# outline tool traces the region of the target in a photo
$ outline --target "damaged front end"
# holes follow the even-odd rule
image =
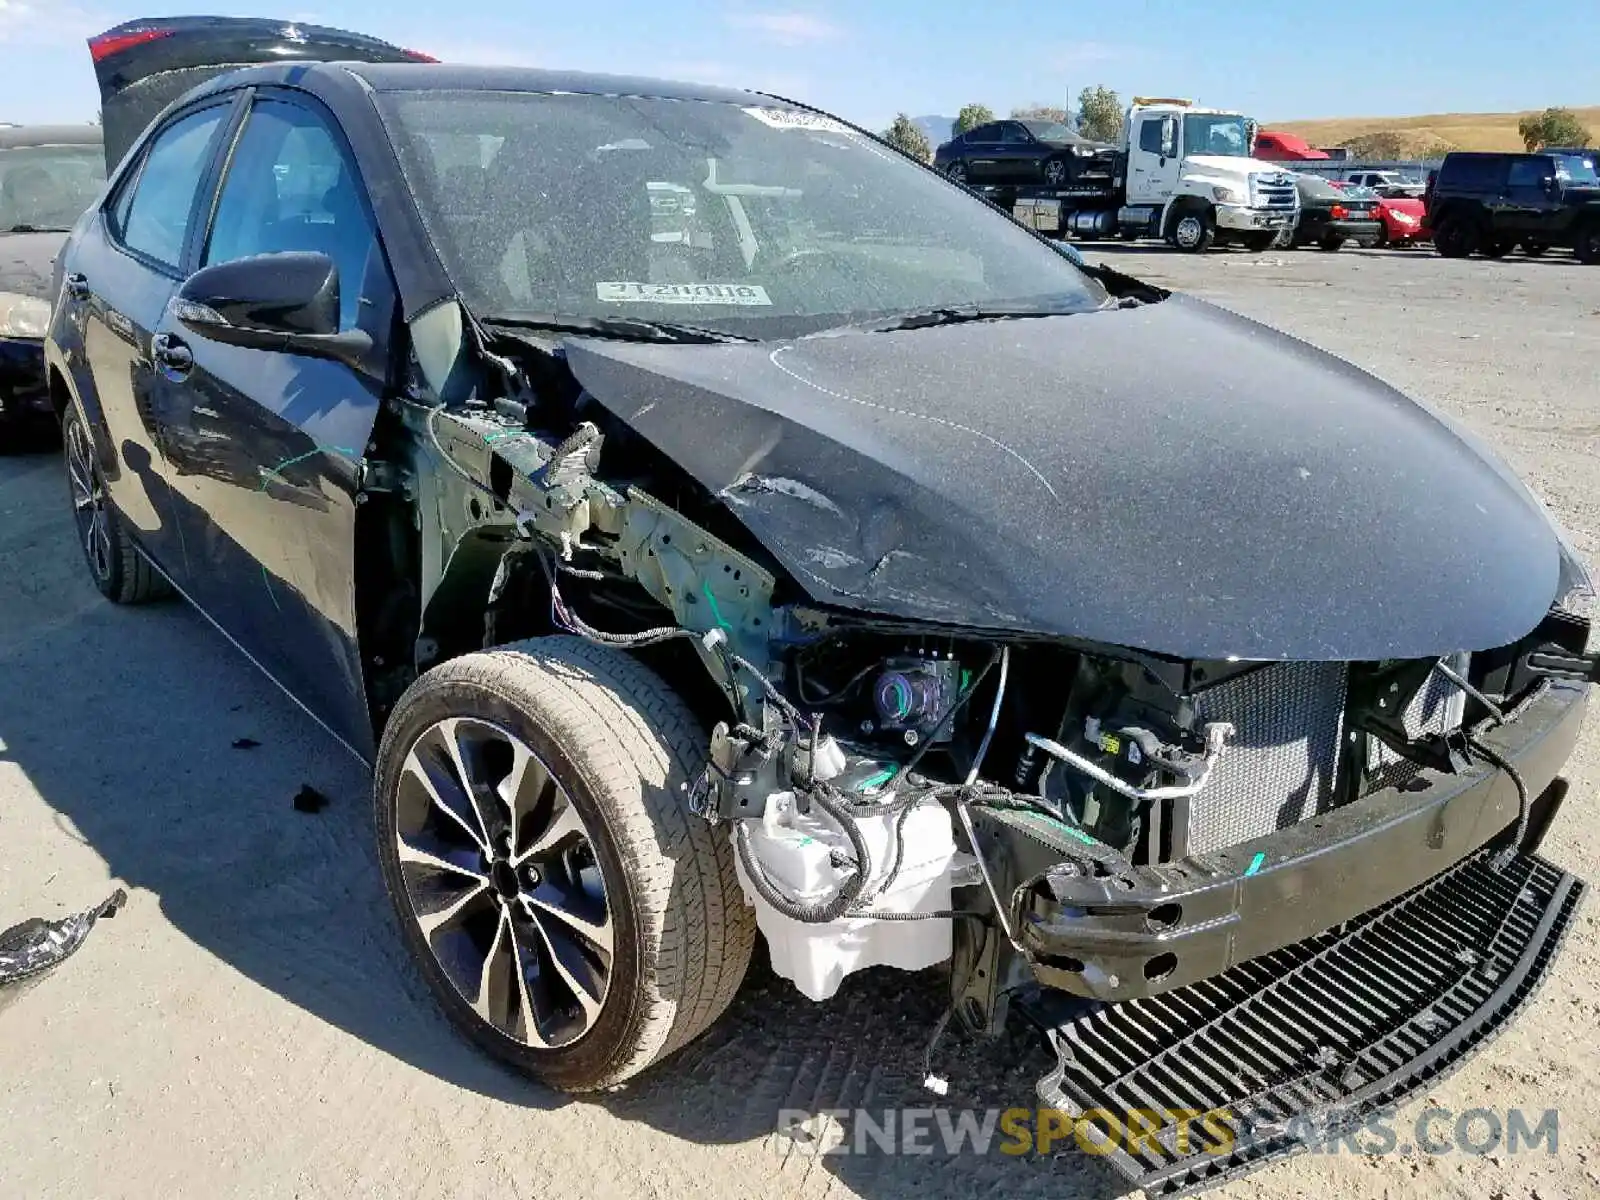
[[[420,395],[401,413],[414,456],[402,476],[368,483],[415,499],[424,595],[412,669],[472,647],[450,642],[463,603],[487,609],[482,645],[556,630],[644,655],[693,701],[713,731],[688,806],[726,834],[777,972],[814,1001],[832,997],[847,974],[875,964],[914,970],[950,963],[953,1010],[973,1033],[998,1033],[1013,1005],[1044,1027],[1060,1060],[1040,1092],[1054,1106],[1227,1110],[1239,1117],[1236,1145],[1265,1147],[1220,1163],[1178,1153],[1174,1127],[1157,1130],[1149,1157],[1121,1154],[1117,1165],[1162,1195],[1206,1185],[1282,1151],[1279,1120],[1346,1095],[1349,1113],[1408,1094],[1437,1072],[1416,1065],[1446,1041],[1475,1042],[1505,1020],[1542,974],[1583,886],[1534,856],[1567,787],[1558,774],[1574,747],[1596,671],[1575,560],[1562,567],[1569,587],[1532,631],[1504,647],[1403,659],[1255,661],[1177,657],[1088,640],[879,615],[818,601],[741,523],[740,503],[759,493],[825,508],[798,480],[744,474],[737,499],[708,488],[667,459],[566,372],[559,342],[521,344],[502,399],[441,407]],[[1487,963],[1497,971],[1488,999],[1462,1000]],[[1226,1039],[1214,1031],[1249,1017],[1262,1032]]]

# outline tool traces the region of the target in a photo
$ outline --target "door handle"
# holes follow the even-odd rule
[[[180,380],[187,375],[194,365],[193,354],[187,346],[170,334],[157,332],[151,339],[151,355],[156,365],[168,379]]]
[[[70,273],[65,278],[65,290],[68,297],[76,301],[86,300],[92,295],[87,276],[81,273]]]

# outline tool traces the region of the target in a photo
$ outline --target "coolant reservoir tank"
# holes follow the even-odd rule
[[[868,966],[890,966],[913,972],[947,961],[952,952],[951,919],[895,920],[849,917],[825,923],[805,923],[788,916],[763,899],[752,887],[742,862],[737,862],[739,880],[768,944],[774,972],[790,981],[808,998],[819,1001],[833,997],[845,976]],[[886,879],[894,858],[898,810],[864,812],[857,820],[869,852],[868,882],[860,897],[874,911],[901,913],[948,911],[952,906],[952,881],[956,872],[970,865],[972,856],[957,852],[950,812],[935,800],[923,800],[906,817],[901,831],[904,842],[899,871],[891,881]],[[808,814],[799,813],[791,793],[778,793],[771,798],[764,818],[748,820],[752,852],[777,891],[804,905],[822,904],[835,895],[853,870],[844,859],[855,856],[851,843],[834,820],[814,804]]]

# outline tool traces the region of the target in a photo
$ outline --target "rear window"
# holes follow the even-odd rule
[[[1355,189],[1347,187],[1343,190],[1334,187],[1329,183],[1317,177],[1302,175],[1297,180],[1301,195],[1306,198],[1339,200]]]

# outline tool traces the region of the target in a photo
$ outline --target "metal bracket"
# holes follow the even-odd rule
[[[1556,678],[1577,680],[1593,684],[1600,684],[1600,653],[1581,654],[1559,651],[1540,651],[1531,653],[1526,658],[1528,670],[1535,675]]]

